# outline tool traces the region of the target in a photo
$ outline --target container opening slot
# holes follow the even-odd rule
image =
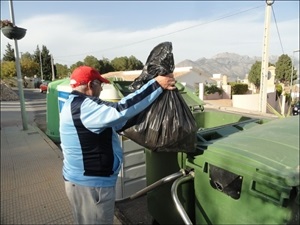
[[[229,196],[234,199],[239,199],[240,197],[242,185],[243,177],[241,176],[226,170],[218,167],[211,164],[209,164],[209,173],[210,185],[215,189]]]

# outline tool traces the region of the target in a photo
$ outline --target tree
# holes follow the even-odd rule
[[[6,48],[5,53],[3,56],[3,61],[15,61],[15,57],[14,50],[9,43],[6,45],[7,50]]]
[[[26,52],[22,54],[21,57],[21,61],[25,59],[32,60],[30,61],[35,61],[34,58],[34,56],[28,52]]]
[[[250,71],[248,75],[248,80],[255,85],[255,86],[258,90],[260,87],[261,71],[261,63],[260,61],[256,61],[251,67]]]
[[[23,58],[21,61],[21,71],[23,78],[24,76],[29,77],[35,77],[33,76],[39,73],[39,64],[32,60],[28,58]]]
[[[248,75],[248,80],[252,83],[254,84],[257,89],[260,89],[261,73],[261,61],[256,61],[251,67],[250,71]],[[274,66],[274,64],[270,63],[269,62],[268,66]]]
[[[84,60],[84,64],[87,66],[89,66],[94,68],[99,71],[100,71],[100,64],[97,58],[93,56],[86,56]]]
[[[126,57],[118,57],[114,58],[111,62],[111,63],[114,69],[114,71],[126,71],[128,68],[128,58]]]
[[[1,79],[5,78],[9,78],[16,77],[17,73],[16,72],[15,62],[11,61],[2,61],[1,64]]]
[[[38,44],[37,47],[33,55],[33,60],[38,63],[40,64],[40,50]]]
[[[292,62],[291,58],[287,55],[286,54],[282,54],[278,59],[278,60],[275,65],[276,65],[275,74],[275,78],[282,83],[286,84],[290,84],[292,69]],[[295,70],[293,70],[293,80],[297,79],[297,78],[296,74],[298,72]]]
[[[139,70],[143,69],[144,66],[142,62],[135,57],[134,56],[130,56],[128,59],[128,70]]]
[[[49,53],[49,51],[46,46],[43,45],[42,48],[41,52],[38,45],[37,48],[35,52],[33,57],[35,62],[39,63],[39,66],[41,62],[42,63],[42,67],[43,77],[44,80],[52,80],[52,69],[51,60],[51,56]]]
[[[101,60],[99,60],[100,68],[100,73],[102,74],[114,71],[114,69],[109,60],[110,59],[104,58]]]
[[[52,80],[52,71],[51,54],[50,56],[49,51],[43,44],[41,54],[42,61],[42,65],[43,75],[44,80]]]
[[[111,62],[111,64],[114,69],[114,71],[123,71],[134,70],[138,70],[143,68],[143,63],[135,58],[134,56],[130,56],[129,58],[125,56],[126,57],[118,57],[114,58]]]
[[[80,61],[76,62],[76,63],[71,65],[70,68],[70,72],[72,73],[77,67],[85,65],[84,64],[84,62]]]
[[[69,77],[70,72],[67,65],[63,65],[61,64],[57,63],[55,64],[57,73],[57,78],[59,78],[60,79]]]

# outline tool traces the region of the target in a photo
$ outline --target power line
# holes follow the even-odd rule
[[[281,47],[283,55],[284,53],[283,47],[282,43],[279,31],[276,19],[275,14],[273,7],[272,6],[272,10],[275,23],[276,27],[279,40]]]
[[[177,33],[190,29],[201,26],[218,21],[224,19],[234,16],[259,8],[264,7],[262,6],[255,6],[257,7],[252,7],[252,8],[240,11],[227,15],[223,16],[219,18],[192,26],[175,31],[165,34],[160,35],[155,37],[150,38],[139,41],[124,45],[117,46],[105,49],[89,52],[79,54],[62,56],[58,56],[58,58],[64,57],[68,57],[84,55],[90,54],[92,53],[103,52],[116,49],[127,47],[141,43],[151,40],[163,37]]]

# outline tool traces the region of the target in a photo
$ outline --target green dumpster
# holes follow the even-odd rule
[[[47,128],[46,133],[47,135],[53,142],[58,143],[60,142],[59,129],[59,112],[58,95],[57,86],[63,84],[67,85],[68,83],[69,85],[69,78],[58,80],[49,83],[47,92],[46,101],[47,101],[46,106],[46,118]]]
[[[242,115],[217,111],[204,111],[204,103],[194,94],[179,83],[176,84],[176,85],[182,96],[194,115],[195,119],[200,130],[208,128],[220,128],[223,132],[224,137],[260,124],[262,120],[249,118]],[[160,180],[161,179],[177,172],[181,169],[187,169],[186,162],[187,154],[183,153],[159,152],[152,152],[151,150],[145,149],[146,157],[146,181],[148,186]],[[182,224],[183,222],[177,210],[171,197],[171,189],[172,183],[167,183],[152,190],[147,193],[147,201],[148,211],[156,222],[160,224]],[[179,198],[186,212],[193,222],[195,222],[195,191],[193,181],[182,184],[178,189]],[[119,92],[119,96],[125,96],[132,92],[128,89],[128,85],[133,81],[114,81],[114,85]],[[202,146],[199,146],[200,150]]]
[[[263,122],[259,119],[255,119],[236,114],[228,113],[217,111],[204,111],[194,110],[193,114],[200,130],[207,131],[208,129],[211,131],[209,143],[211,143],[214,139],[227,137],[235,133],[240,132],[251,127],[257,126]],[[187,169],[186,160],[188,154],[182,153],[173,153],[153,152],[150,150],[146,150],[146,163],[147,185],[149,185],[171,174],[175,173],[181,169]],[[178,213],[171,196],[171,191],[172,181],[147,193],[147,203],[149,211],[155,221],[160,224],[183,224],[183,220]],[[195,203],[194,205],[195,188],[192,180],[179,186],[178,193],[179,198],[187,214],[193,223],[195,223]],[[201,137],[198,137],[197,150],[198,154],[201,154],[207,143],[201,143]],[[220,133],[213,132],[214,129],[219,129]]]
[[[186,165],[194,170],[195,208],[195,224],[299,224],[299,117],[291,117],[283,119],[279,119],[255,126],[250,126],[242,132],[235,133],[225,138],[218,139],[216,134],[225,133],[217,129],[212,129],[204,130],[199,132],[202,141],[198,144],[202,147],[203,153],[193,157],[188,157]]]

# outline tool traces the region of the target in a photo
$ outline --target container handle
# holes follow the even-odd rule
[[[180,201],[177,194],[177,190],[179,185],[189,180],[195,179],[194,178],[194,173],[192,170],[189,174],[183,177],[181,177],[174,181],[173,185],[172,183],[171,192],[172,198],[175,204],[176,208],[185,224],[188,225],[192,225],[192,223],[190,219]]]

